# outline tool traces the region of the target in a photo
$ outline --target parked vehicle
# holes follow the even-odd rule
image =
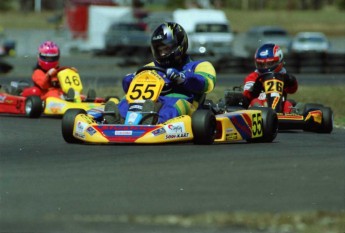
[[[330,43],[324,33],[320,32],[299,32],[293,39],[291,45],[291,52],[296,53],[312,52],[323,53],[329,51],[330,47]]]
[[[6,37],[5,31],[0,25],[0,57],[5,56],[14,56],[15,54],[15,41]]]
[[[109,28],[105,34],[105,53],[108,55],[114,55],[118,54],[125,55],[137,54],[143,52],[150,52],[150,45],[151,31],[146,23],[142,22],[132,21],[119,21],[112,24]]]
[[[234,36],[231,29],[230,23],[226,16],[224,12],[220,10],[210,9],[178,9],[173,12],[173,20],[182,26],[185,30],[188,35],[189,41],[189,54],[201,55],[224,56],[228,56],[232,54],[233,50],[233,46]]]
[[[276,26],[256,26],[258,27],[253,27],[249,30],[246,32],[244,40],[244,48],[247,53],[249,57],[253,56],[257,48],[263,44],[267,43],[272,42],[280,46],[280,47],[285,55],[289,52],[289,47],[291,43],[291,37],[288,32],[284,28]]]

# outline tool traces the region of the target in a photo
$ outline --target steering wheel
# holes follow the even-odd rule
[[[153,66],[144,66],[140,68],[136,71],[136,75],[137,74],[144,71],[149,70],[154,70],[160,72],[161,72],[165,75],[167,75],[166,69],[161,67]]]
[[[137,75],[138,74],[141,72],[148,70],[154,70],[160,72],[161,72],[165,75],[161,78],[163,78],[165,82],[163,90],[161,92],[162,95],[168,94],[172,89],[172,84],[171,80],[167,78],[167,70],[165,68],[154,66],[143,66],[137,70],[135,74]]]

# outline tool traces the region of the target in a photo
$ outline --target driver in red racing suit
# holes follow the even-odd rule
[[[292,75],[288,73],[284,67],[283,53],[279,46],[275,44],[271,43],[267,43],[258,48],[256,52],[254,57],[255,61],[256,70],[245,77],[244,84],[244,88],[243,95],[247,100],[250,106],[258,105],[261,106],[266,106],[264,93],[260,93],[256,91],[258,82],[256,82],[258,77],[263,74],[269,72],[279,73],[283,76],[284,80],[284,87],[283,94],[285,98],[283,102],[283,113],[291,113],[294,103],[286,99],[287,94],[292,94],[296,92],[298,88],[298,84],[296,78]]]
[[[43,101],[49,96],[60,98],[63,94],[58,82],[57,75],[57,69],[59,68],[59,64],[60,50],[57,44],[52,41],[45,41],[40,45],[38,49],[38,53],[37,64],[34,70],[32,76],[32,80],[35,86],[24,89],[21,95],[26,97],[33,95],[40,96]]]
[[[195,110],[199,108],[205,97],[206,93],[210,92],[214,89],[216,80],[216,73],[214,67],[210,62],[201,60],[193,61],[187,53],[188,43],[188,38],[184,29],[178,23],[167,22],[158,26],[151,37],[151,48],[154,59],[154,61],[145,66],[156,66],[166,69],[167,78],[171,85],[159,98],[157,103],[162,104],[158,110],[153,106],[146,107],[145,105],[150,105],[150,101],[146,100],[142,109],[151,110],[158,113],[158,119],[154,119],[143,122],[143,124],[151,124],[162,123],[172,118],[182,115],[191,115]],[[112,101],[108,101],[105,107],[105,111],[115,111],[115,116],[105,116],[107,123],[123,123],[123,120],[126,116],[129,105],[125,98],[120,101],[117,107]],[[129,86],[135,75],[132,73],[125,76],[122,82],[124,92],[127,93]]]

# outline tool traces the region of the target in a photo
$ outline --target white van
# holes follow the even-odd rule
[[[190,54],[202,55],[223,56],[228,56],[232,54],[234,36],[231,29],[229,21],[223,11],[214,9],[178,9],[173,12],[173,21],[179,24],[184,28],[188,35],[189,39],[189,48],[188,50]]]

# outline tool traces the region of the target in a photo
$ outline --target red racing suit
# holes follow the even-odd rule
[[[45,71],[39,67],[37,67],[34,71],[32,75],[32,80],[34,84],[34,86],[29,88],[25,88],[22,93],[22,96],[26,96],[25,97],[33,95],[40,96],[41,99],[44,100],[48,97],[55,97],[60,98],[64,94],[63,93],[60,87],[59,88],[57,77],[56,78],[57,72],[55,71]]]
[[[258,94],[253,91],[254,85],[257,79],[260,75],[260,74],[256,69],[255,71],[246,76],[244,80],[244,89],[243,94],[249,102],[249,106],[254,106],[252,105],[258,104],[262,106],[265,106],[265,97],[261,96],[261,94],[258,95]],[[291,75],[286,72],[285,68],[283,68],[279,73],[283,75],[284,77],[284,89],[283,94],[285,98],[283,102],[283,112],[286,113],[290,113],[294,104],[290,101],[286,99],[287,95],[288,94],[292,94],[296,92],[298,88],[298,83],[295,77],[296,76]]]

